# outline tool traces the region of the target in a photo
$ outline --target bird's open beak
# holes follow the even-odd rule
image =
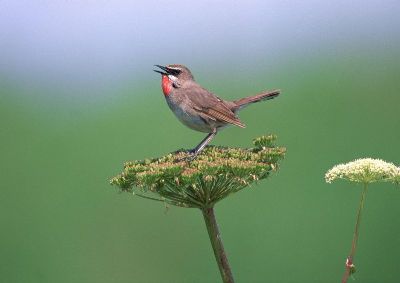
[[[164,75],[168,76],[170,72],[169,72],[168,68],[160,65],[153,65],[155,66],[163,70],[164,71],[156,70],[152,70],[154,71],[163,75]]]
[[[181,70],[174,68],[167,67],[159,65],[153,65],[155,66],[163,70],[163,71],[158,70],[154,70],[154,71],[159,73],[163,75],[172,75],[176,77],[177,76],[181,73]]]

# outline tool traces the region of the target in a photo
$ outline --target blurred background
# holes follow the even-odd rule
[[[344,262],[350,247],[361,187],[344,182],[325,184],[324,173],[334,165],[362,157],[382,158],[400,165],[400,22],[398,1],[174,1],[0,1],[0,175],[0,282],[220,282],[220,277],[201,214],[197,210],[172,207],[166,211],[162,204],[120,193],[108,183],[109,179],[120,172],[124,161],[159,156],[180,148],[192,148],[205,136],[181,125],[168,108],[160,88],[160,76],[152,71],[154,64],[182,63],[188,66],[202,85],[225,99],[234,99],[268,89],[281,88],[283,94],[276,99],[247,108],[239,115],[248,128],[231,127],[220,133],[212,143],[227,146],[250,146],[252,138],[268,133],[277,133],[279,145],[288,147],[287,155],[279,171],[269,179],[237,194],[217,205],[216,212],[226,249],[237,282],[339,282],[344,270]],[[355,262],[357,282],[400,282],[398,259],[400,252],[400,189],[388,184],[374,184],[368,192]]]

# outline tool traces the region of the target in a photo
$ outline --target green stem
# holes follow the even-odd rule
[[[346,283],[354,268],[353,260],[355,255],[357,245],[359,234],[359,227],[360,227],[362,211],[364,206],[367,189],[367,185],[368,184],[364,183],[363,191],[362,192],[359,206],[357,214],[356,223],[354,232],[353,237],[351,249],[349,255],[346,260],[345,271],[345,272],[342,279],[342,283]]]
[[[132,195],[147,199],[156,201],[165,202],[165,200],[151,197],[143,195],[136,193],[135,193]]]
[[[216,220],[213,206],[208,208],[203,208],[202,211],[211,243],[214,253],[221,275],[222,279],[224,283],[234,283],[233,275],[232,274],[228,261],[223,245],[222,241]]]

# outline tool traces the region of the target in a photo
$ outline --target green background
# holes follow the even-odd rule
[[[189,148],[197,144],[204,135],[186,128],[178,122],[166,105],[160,89],[159,76],[149,67],[141,71],[141,81],[115,88],[111,95],[98,100],[82,99],[72,96],[52,96],[52,87],[44,85],[22,91],[16,81],[1,79],[0,127],[1,175],[0,208],[0,282],[220,282],[220,277],[200,211],[173,207],[166,210],[162,204],[134,197],[109,186],[108,179],[120,172],[124,161],[162,155],[179,148]],[[281,88],[283,93],[276,99],[251,106],[239,114],[247,128],[230,127],[220,133],[212,143],[229,146],[249,146],[252,138],[268,133],[278,134],[278,145],[287,147],[287,154],[279,171],[270,178],[232,196],[217,205],[216,212],[226,250],[237,282],[339,282],[344,270],[344,262],[350,247],[361,186],[341,181],[326,185],[324,173],[336,164],[363,157],[381,158],[400,165],[400,95],[400,49],[390,45],[377,48],[351,48],[304,56],[294,55],[281,64],[271,65],[260,63],[253,67],[203,65],[189,62],[153,62],[158,63],[184,63],[191,67],[199,83],[226,99],[234,99],[266,89]],[[368,191],[355,262],[357,269],[356,282],[399,282],[400,228],[400,188],[387,184],[373,184]]]

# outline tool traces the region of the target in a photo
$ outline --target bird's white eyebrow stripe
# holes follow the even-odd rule
[[[181,68],[177,67],[173,67],[167,66],[168,69],[173,69],[174,70],[181,71]]]

